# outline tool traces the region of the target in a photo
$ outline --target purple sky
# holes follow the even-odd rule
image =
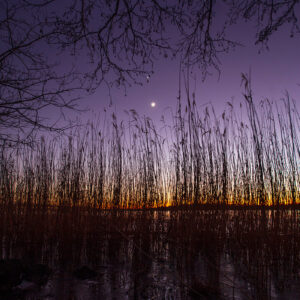
[[[201,71],[196,66],[193,71],[193,78],[190,82],[191,91],[195,91],[196,99],[198,106],[208,103],[213,103],[219,115],[223,112],[226,102],[233,100],[237,105],[243,100],[241,82],[241,72],[247,73],[251,68],[251,77],[255,100],[266,98],[273,100],[278,100],[284,96],[286,90],[299,103],[298,95],[300,90],[300,37],[298,33],[291,39],[289,26],[285,25],[272,35],[269,41],[269,50],[264,49],[260,51],[260,45],[254,45],[255,39],[255,29],[254,24],[250,22],[246,23],[242,21],[230,28],[228,32],[228,37],[239,42],[244,45],[228,53],[224,53],[219,56],[221,62],[220,69],[220,78],[217,71],[212,69],[212,75],[207,77],[203,82],[201,76]],[[109,111],[117,112],[121,119],[125,117],[123,110],[135,109],[141,116],[146,115],[158,122],[163,114],[168,114],[170,108],[175,112],[178,93],[179,60],[171,60],[160,57],[154,63],[154,72],[148,83],[145,77],[143,86],[133,86],[127,89],[127,96],[122,88],[111,88],[111,95],[113,104]],[[104,108],[108,109],[110,101],[109,93],[106,85],[101,85],[94,94],[86,97],[79,102],[81,108],[89,108],[88,112],[80,113],[79,118],[84,122],[93,119],[97,115],[102,114]],[[79,116],[73,112],[68,115],[71,119]],[[156,101],[156,107],[152,109],[150,102]],[[53,114],[47,112],[48,117]],[[84,62],[81,67],[85,68]]]
[[[221,55],[220,78],[217,71],[213,70],[212,76],[208,76],[203,83],[201,79],[201,71],[195,67],[193,74],[197,80],[191,80],[191,89],[195,91],[197,104],[201,105],[210,102],[216,107],[218,113],[222,113],[226,102],[232,99],[237,104],[242,100],[241,73],[251,71],[252,85],[256,101],[267,97],[271,100],[278,100],[284,96],[286,90],[298,103],[300,88],[300,36],[290,37],[289,30],[285,27],[271,37],[269,44],[269,50],[264,50],[259,53],[259,46],[254,46],[254,31],[250,24],[240,24],[234,28],[233,36],[245,46],[239,47],[230,53]],[[135,109],[139,114],[149,116],[158,121],[163,113],[164,115],[170,106],[175,111],[178,92],[179,61],[160,58],[154,65],[154,73],[151,77],[149,83],[145,82],[143,86],[135,86],[128,88],[126,97],[123,89],[116,89],[111,90],[113,105],[112,110],[117,112],[122,116],[123,110]],[[109,94],[107,88],[102,86],[91,96],[84,101],[84,107],[90,107],[91,111],[80,115],[83,119],[99,113],[109,106]],[[155,101],[157,105],[151,109],[150,101]]]

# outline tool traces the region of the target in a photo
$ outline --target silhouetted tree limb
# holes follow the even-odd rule
[[[26,142],[36,129],[57,130],[63,129],[44,119],[42,111],[51,108],[60,110],[75,109],[77,101],[83,94],[94,92],[99,85],[104,83],[108,86],[128,86],[141,83],[153,70],[154,62],[159,55],[166,57],[180,57],[183,66],[199,66],[205,77],[211,67],[218,70],[220,65],[219,54],[229,51],[239,43],[230,39],[230,25],[245,20],[251,20],[257,28],[255,42],[265,47],[271,35],[286,23],[291,23],[291,34],[298,33],[299,29],[297,16],[298,0],[283,1],[269,0],[260,1],[256,0],[199,1],[149,0],[71,0],[1,0],[0,5],[0,138],[1,143],[12,142]]]
[[[58,131],[65,129],[60,125],[56,126],[55,121],[48,122],[43,113],[46,109],[74,109],[78,96],[77,92],[82,89],[83,85],[76,73],[71,67],[66,71],[62,69],[49,48],[49,41],[58,35],[53,21],[48,23],[45,9],[55,1],[1,1],[0,6],[0,37],[1,41],[0,50],[0,141],[2,145],[12,145],[20,143],[31,143],[33,135],[39,129]]]
[[[278,30],[285,24],[290,23],[290,32],[292,38],[295,33],[299,33],[299,27],[297,13],[297,7],[299,15],[299,0],[289,0],[285,1],[277,0],[266,0],[262,1],[256,0],[247,0],[235,1],[233,0],[228,2],[230,7],[229,19],[231,23],[236,22],[241,19],[254,21],[257,29],[256,32],[256,37],[255,44],[260,44],[267,46],[268,39]]]

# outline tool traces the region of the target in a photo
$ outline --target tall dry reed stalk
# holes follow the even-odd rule
[[[240,205],[267,205],[298,204],[300,200],[300,142],[300,122],[296,104],[287,96],[281,102],[273,104],[270,100],[264,100],[258,105],[254,103],[250,79],[243,74],[244,91],[244,101],[237,110],[232,103],[227,103],[224,111],[219,118],[213,106],[197,107],[195,96],[190,96],[188,89],[186,103],[179,96],[176,112],[170,124],[163,123],[163,130],[148,117],[140,117],[134,109],[128,112],[128,122],[120,122],[114,114],[100,125],[89,124],[83,129],[74,129],[66,139],[47,141],[43,138],[35,149],[25,147],[18,149],[1,148],[0,169],[0,200],[2,204],[15,203],[38,206],[58,205],[63,206],[83,206],[99,208],[139,208],[206,204],[219,205],[235,204]]]

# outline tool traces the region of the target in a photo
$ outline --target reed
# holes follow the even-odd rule
[[[243,75],[245,93],[243,101],[237,109],[233,103],[227,103],[223,113],[218,117],[213,106],[197,107],[195,96],[188,96],[185,102],[179,97],[175,114],[170,123],[154,124],[150,118],[140,116],[133,110],[127,112],[128,120],[119,122],[114,113],[110,118],[106,116],[101,124],[87,124],[84,129],[75,129],[66,137],[50,140],[43,137],[34,149],[26,147],[15,149],[1,148],[0,179],[0,203],[4,205],[14,203],[31,206],[81,206],[99,208],[148,208],[189,205],[257,205],[266,206],[295,205],[300,203],[300,145],[299,140],[300,128],[299,115],[295,102],[291,100],[288,94],[283,100],[273,103],[267,99],[255,104],[252,94],[251,83],[247,76]]]

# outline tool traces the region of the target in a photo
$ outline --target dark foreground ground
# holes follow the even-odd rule
[[[35,209],[14,207],[1,207],[0,216],[0,256],[0,300],[13,299],[300,299],[300,211],[296,209],[253,209],[198,208],[122,211],[103,211],[68,208]]]

